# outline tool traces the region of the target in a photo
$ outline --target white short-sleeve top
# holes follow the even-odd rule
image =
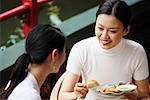
[[[95,80],[102,84],[110,82],[118,82],[122,81],[123,82],[127,82],[132,81],[132,77],[135,80],[142,80],[148,77],[149,76],[148,65],[147,57],[144,49],[140,44],[131,40],[126,39],[122,39],[118,45],[111,49],[106,50],[106,49],[101,48],[100,44],[97,38],[95,36],[80,41],[73,46],[70,52],[69,57],[67,62],[67,66],[66,70],[70,72],[78,75],[82,75],[83,81],[84,82],[88,80]]]

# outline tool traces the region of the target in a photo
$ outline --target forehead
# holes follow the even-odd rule
[[[112,28],[110,27],[123,28],[123,26],[122,22],[112,15],[103,14],[99,14],[101,15],[98,15],[96,22],[96,23],[105,27]]]

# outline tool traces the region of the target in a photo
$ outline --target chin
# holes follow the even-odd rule
[[[109,49],[114,48],[110,45],[112,44],[103,45],[102,43],[101,46],[100,44],[101,48],[105,49]]]
[[[105,46],[100,46],[104,49],[107,49],[105,50],[111,49],[111,47]]]

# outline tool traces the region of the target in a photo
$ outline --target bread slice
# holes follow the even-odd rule
[[[85,83],[88,88],[91,88],[96,87],[101,85],[95,80],[89,80]]]
[[[112,92],[116,93],[121,92],[113,86],[108,86],[104,87],[101,91],[101,93],[107,93]]]

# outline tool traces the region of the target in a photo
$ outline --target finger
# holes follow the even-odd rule
[[[88,92],[88,88],[84,87],[81,87],[76,85],[74,88],[75,91],[83,91]]]
[[[85,97],[88,92],[89,91],[83,90],[79,90],[81,91],[77,90],[75,91],[74,91],[77,97],[80,97],[85,98]]]
[[[88,88],[84,85],[81,83],[76,83],[75,87],[74,88],[74,92],[76,93],[77,97],[81,97],[84,98],[88,92]]]
[[[136,97],[137,95],[137,94],[133,92],[129,92],[124,94],[126,96],[132,96]]]
[[[84,95],[85,95],[89,92],[87,90],[81,89],[75,89],[74,91],[79,94]]]
[[[78,91],[79,92],[83,90],[83,88],[81,87],[74,87],[74,91]]]
[[[88,89],[84,88],[83,89],[81,92],[84,94],[87,94],[88,93]]]
[[[124,94],[123,100],[124,99],[133,100],[137,100],[136,95],[133,93],[129,93],[127,94],[128,93]]]
[[[88,89],[84,88],[76,87],[74,87],[74,91],[78,92],[84,95],[86,95],[88,93]]]
[[[86,88],[86,85],[81,83],[76,83],[77,88],[78,87],[82,87]]]

